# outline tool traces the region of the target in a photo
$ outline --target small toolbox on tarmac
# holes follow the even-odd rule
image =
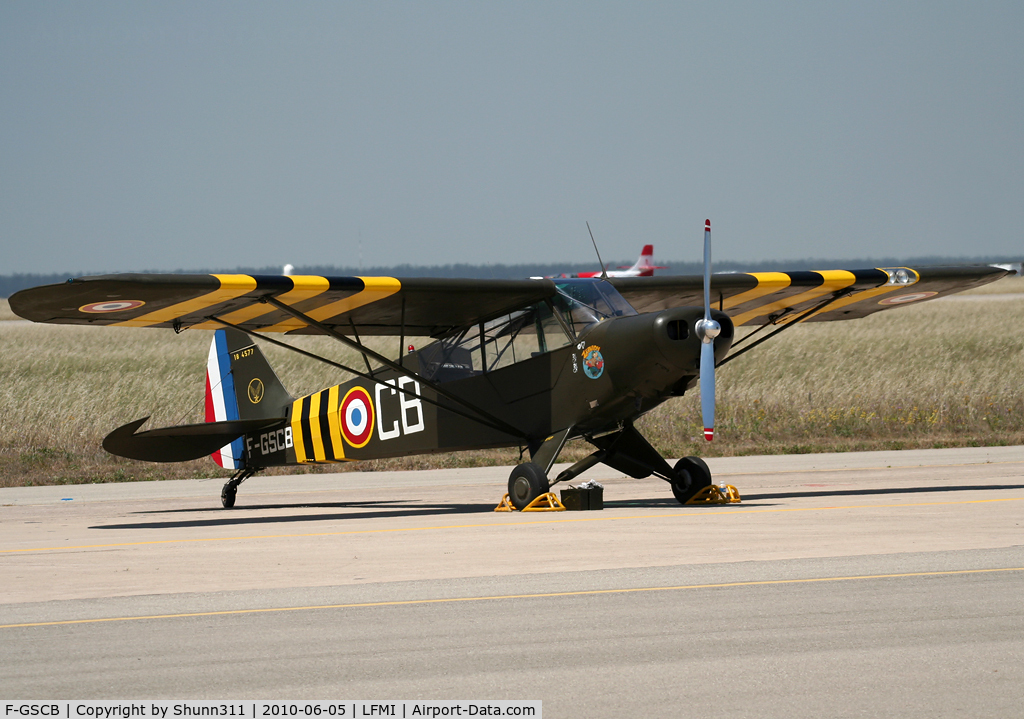
[[[593,481],[588,481],[576,487],[570,486],[561,490],[561,501],[567,510],[572,511],[595,510],[603,510],[603,485]]]

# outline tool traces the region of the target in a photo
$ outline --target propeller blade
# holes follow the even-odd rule
[[[710,314],[710,292],[711,270],[711,242],[710,238],[711,232],[711,224],[709,219],[707,219],[705,225],[704,252],[704,318],[706,321],[711,319]]]
[[[700,361],[700,383],[702,416],[704,428],[704,436],[707,441],[712,441],[714,434],[715,392],[715,369],[714,340],[722,330],[719,323],[711,318],[710,301],[711,261],[711,224],[709,218],[705,224],[704,259],[704,319],[698,322],[698,334],[702,342]]]
[[[713,342],[702,343],[700,362],[700,382],[701,404],[704,433],[704,438],[708,441],[712,441],[714,432],[715,398],[715,362]]]

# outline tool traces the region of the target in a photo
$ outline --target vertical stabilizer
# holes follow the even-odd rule
[[[640,256],[634,266],[630,269],[636,271],[638,276],[653,276],[655,269],[667,269],[666,267],[653,265],[653,245],[649,244],[643,246]]]
[[[620,271],[609,272],[609,276],[618,277],[649,277],[654,275],[654,271],[660,269],[669,269],[664,266],[658,266],[653,264],[653,244],[648,244],[643,246],[640,256],[632,266],[620,266]],[[585,275],[581,274],[579,276],[583,277]]]
[[[653,256],[653,245],[649,244],[643,246],[642,251],[636,265],[637,269],[645,269],[653,266],[652,260]]]
[[[206,422],[244,419],[255,419],[279,417],[285,414],[284,407],[290,406],[293,401],[259,348],[247,334],[236,330],[220,329],[215,332],[208,359],[206,383]],[[227,469],[240,469],[243,464],[243,440],[239,438],[211,455],[217,464]]]
[[[227,349],[225,330],[217,330],[212,341],[207,366],[205,416],[206,422],[213,422],[239,419],[237,402],[230,367],[230,359]],[[239,438],[211,454],[215,462],[222,467],[230,469],[239,469],[242,463],[243,440]]]

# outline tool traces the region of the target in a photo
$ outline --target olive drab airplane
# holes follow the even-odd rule
[[[636,479],[654,475],[666,481],[680,503],[712,484],[711,472],[700,458],[686,457],[671,466],[633,426],[636,419],[666,401],[700,386],[705,439],[713,439],[715,368],[798,323],[857,318],[989,283],[1008,273],[1004,268],[976,266],[711,274],[710,222],[705,223],[704,276],[490,280],[365,277],[128,274],[85,277],[17,292],[9,305],[20,316],[35,322],[214,331],[206,369],[206,423],[139,431],[148,418],[138,419],[108,434],[102,445],[115,455],[153,462],[187,461],[210,454],[219,465],[235,472],[221,492],[224,507],[234,506],[238,484],[262,469],[283,465],[316,464],[483,448],[522,446],[530,458],[513,469],[507,485],[511,501],[520,510],[551,487],[601,462]],[[292,397],[268,363],[255,339],[288,348],[354,375],[353,379],[306,396]],[[283,342],[273,336],[324,334],[361,353],[366,365],[346,366]],[[549,474],[567,441],[586,440],[595,451],[553,478]],[[397,337],[397,357],[380,355],[362,342],[368,336]],[[411,352],[404,348],[408,337],[431,337],[433,342]],[[735,327],[757,327],[736,343]]]

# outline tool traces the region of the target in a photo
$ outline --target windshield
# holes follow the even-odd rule
[[[568,279],[556,281],[557,294],[554,299],[554,304],[563,314],[564,318],[574,334],[578,334],[589,325],[613,317],[637,315],[637,313],[609,282],[598,279]]]

